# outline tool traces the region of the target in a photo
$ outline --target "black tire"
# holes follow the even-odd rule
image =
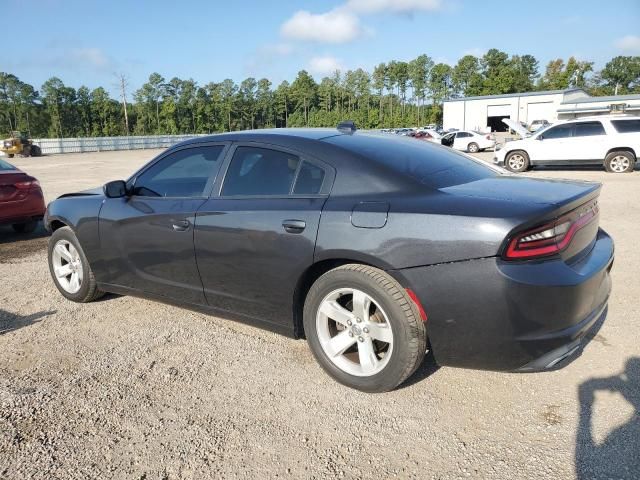
[[[427,346],[427,335],[425,325],[416,306],[404,289],[396,280],[382,270],[361,264],[348,264],[329,271],[316,280],[307,294],[304,307],[304,322],[305,334],[312,352],[321,367],[333,378],[344,385],[366,392],[385,392],[394,389],[408,378],[420,365],[424,358]],[[317,312],[324,298],[332,292],[341,288],[355,288],[373,298],[387,315],[393,336],[393,346],[391,356],[382,370],[370,376],[358,376],[347,373],[330,360],[321,345],[316,324]]]
[[[100,291],[97,287],[95,278],[88,261],[79,242],[72,229],[68,227],[61,227],[55,231],[49,239],[48,248],[48,261],[50,273],[54,283],[62,295],[69,300],[79,303],[87,303],[95,300],[103,296],[104,292]],[[55,274],[52,259],[53,250],[59,240],[65,240],[73,245],[78,252],[81,262],[83,274],[83,279],[79,291],[73,294],[66,291],[60,284]]]
[[[36,229],[38,222],[35,220],[34,220],[26,222],[13,224],[12,227],[16,233],[24,233],[26,234],[31,233]]]
[[[627,151],[614,151],[607,155],[604,162],[604,166],[607,172],[614,173],[630,173],[634,171],[635,163],[635,158],[633,154]],[[620,169],[624,167],[623,163],[625,158],[626,158],[628,162],[625,169]]]
[[[521,150],[514,150],[516,151],[509,152],[505,158],[505,168],[510,171],[515,173],[519,173],[527,171],[530,167],[530,160],[528,155],[525,151]]]
[[[476,153],[480,151],[478,144],[474,142],[472,142],[468,144],[467,149],[468,153]]]
[[[32,145],[31,148],[31,156],[34,157],[40,157],[42,154],[40,147],[36,145]]]
[[[7,154],[8,158],[14,158],[14,154]]]

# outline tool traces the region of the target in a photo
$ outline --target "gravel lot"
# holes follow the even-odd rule
[[[615,238],[617,259],[613,271],[614,286],[607,321],[580,358],[559,371],[534,374],[507,374],[436,367],[429,358],[413,378],[399,390],[383,395],[368,395],[344,388],[325,375],[314,361],[304,341],[296,341],[238,323],[140,299],[109,296],[94,304],[78,305],[64,300],[50,281],[46,260],[46,238],[43,230],[26,238],[0,227],[0,478],[134,478],[139,479],[210,478],[496,478],[507,479],[640,478],[640,308],[637,298],[640,263],[640,211],[637,207],[640,173],[614,175],[593,169],[564,171],[535,170],[533,177],[575,178],[605,182],[601,200],[601,225]],[[49,156],[36,159],[14,159],[16,164],[40,179],[48,201],[65,192],[86,188],[123,177],[154,156],[154,150]]]

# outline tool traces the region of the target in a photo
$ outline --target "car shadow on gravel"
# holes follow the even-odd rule
[[[0,263],[14,263],[15,261],[40,251],[46,249],[49,235],[41,222],[35,231],[27,234],[23,233],[17,233],[10,227],[0,226]]]
[[[0,336],[10,332],[39,322],[46,317],[56,313],[56,310],[44,311],[39,312],[29,315],[24,316],[7,311],[3,309],[0,309]]]
[[[612,478],[621,479],[640,479],[640,357],[632,357],[626,363],[624,371],[617,375],[609,377],[589,379],[579,386],[578,395],[580,406],[580,417],[577,431],[575,461],[576,475],[579,480],[606,479]],[[594,437],[593,413],[596,402],[596,392],[607,392],[622,396],[634,409],[629,421],[611,430],[602,441],[597,441]]]
[[[399,390],[409,387],[424,380],[430,376],[437,371],[440,367],[435,361],[433,354],[429,351],[425,357],[422,363],[414,373],[403,383],[396,389]]]

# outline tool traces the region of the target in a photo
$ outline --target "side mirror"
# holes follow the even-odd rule
[[[542,141],[544,138],[544,136],[542,135],[538,135],[536,138],[536,140]]]
[[[115,180],[117,181],[112,181],[105,184],[103,188],[104,193],[107,198],[121,198],[127,196],[127,190],[126,183],[122,180]]]

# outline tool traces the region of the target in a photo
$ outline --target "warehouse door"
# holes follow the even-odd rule
[[[503,104],[501,105],[487,105],[487,127],[490,127],[492,132],[502,132],[507,131],[507,127],[502,121],[502,119],[507,118],[511,118],[511,104]]]
[[[553,116],[553,102],[538,102],[534,103],[529,103],[527,106],[527,122],[529,125],[535,120],[546,120],[551,123]]]

